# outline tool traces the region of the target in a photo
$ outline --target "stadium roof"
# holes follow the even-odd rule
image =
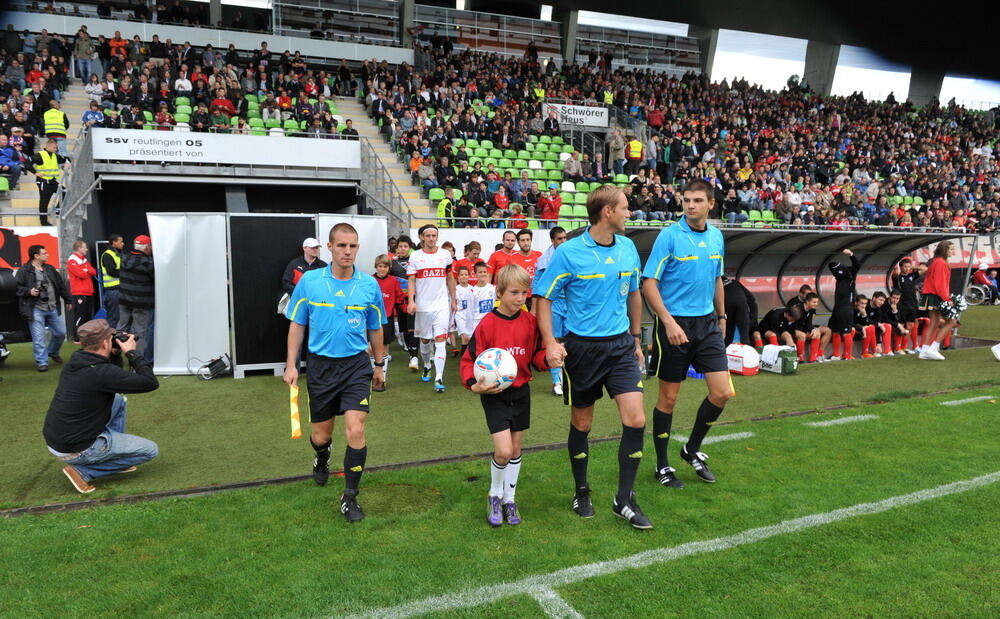
[[[924,6],[911,2],[861,2],[854,0],[839,2],[803,2],[799,0],[758,0],[754,2],[731,0],[684,2],[649,2],[645,0],[621,0],[614,5],[614,11],[624,15],[684,23],[707,27],[756,32],[796,38],[865,47],[901,64],[974,76],[1000,78],[1000,65],[995,58],[995,20],[986,18],[987,3]],[[549,0],[556,9],[608,12],[609,4],[595,0]]]

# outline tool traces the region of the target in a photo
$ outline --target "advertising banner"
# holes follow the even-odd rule
[[[605,128],[609,127],[609,115],[606,107],[595,107],[545,103],[543,107],[543,118],[548,118],[551,111],[557,112],[560,126],[575,126]]]
[[[179,163],[215,163],[244,165],[309,166],[360,168],[360,144],[359,140],[221,134],[172,131],[154,131],[93,128],[93,155],[95,160],[160,162]]]

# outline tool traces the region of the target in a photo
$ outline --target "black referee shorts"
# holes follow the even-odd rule
[[[480,396],[490,434],[508,430],[515,432],[527,430],[530,426],[530,391],[529,382],[519,387],[510,387],[497,394],[484,394]]]
[[[655,335],[652,359],[647,372],[665,382],[680,383],[686,379],[688,370],[691,365],[698,373],[721,372],[728,372],[728,360],[726,355],[723,335],[719,327],[717,317],[713,314],[697,317],[674,317],[687,336],[688,342],[681,345],[673,345],[668,341],[665,327],[656,316],[654,322]]]
[[[350,410],[368,412],[373,372],[367,353],[361,352],[353,356],[342,358],[331,358],[311,353],[309,354],[307,387],[310,401],[310,419],[312,423],[325,422]]]
[[[636,339],[627,332],[619,335],[604,337],[584,337],[568,332],[563,343],[567,353],[563,368],[564,386],[564,402],[575,408],[587,408],[603,397],[604,389],[612,399],[620,394],[643,391],[641,371],[635,355]]]

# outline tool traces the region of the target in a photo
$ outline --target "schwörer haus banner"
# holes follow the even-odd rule
[[[609,117],[608,110],[603,106],[597,107],[545,103],[543,117],[547,118],[552,110],[557,112],[560,125],[607,128],[609,124]]]
[[[360,144],[359,140],[221,134],[172,131],[156,131],[96,128],[92,130],[93,156],[97,160],[185,163],[216,163],[241,165],[310,166],[361,168]]]

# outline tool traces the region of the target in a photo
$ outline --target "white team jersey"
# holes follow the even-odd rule
[[[496,297],[496,291],[493,283],[482,286],[458,287],[456,295],[459,308],[455,318],[456,328],[460,334],[471,335],[483,317],[494,308]]]
[[[450,252],[439,248],[433,253],[428,253],[422,250],[417,250],[410,255],[407,267],[407,276],[416,275],[414,298],[418,312],[450,311],[450,302],[447,285],[447,277],[452,260]]]

